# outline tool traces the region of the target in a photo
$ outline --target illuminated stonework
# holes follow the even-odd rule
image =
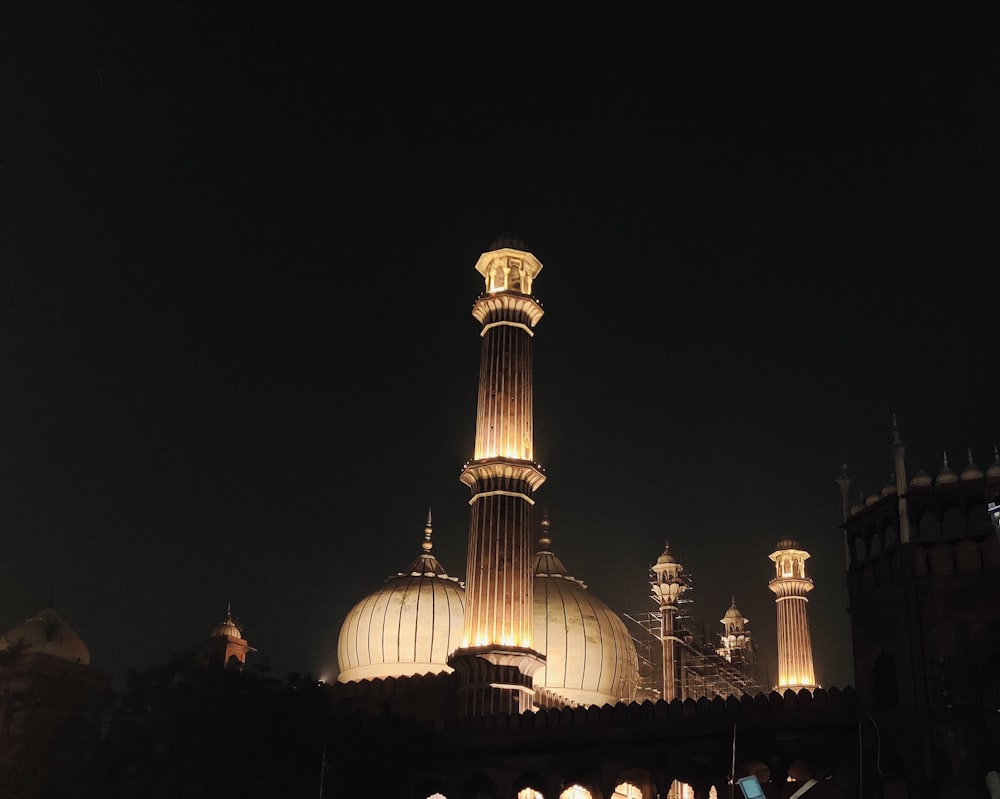
[[[519,665],[524,681],[511,693],[512,708],[527,709],[530,705],[526,698],[535,666],[527,664],[531,658],[544,661],[532,647],[532,555],[531,536],[533,493],[546,479],[540,467],[533,460],[533,329],[544,312],[529,292],[542,264],[518,242],[499,241],[477,261],[476,269],[485,279],[485,291],[476,301],[472,313],[482,326],[476,435],[473,460],[466,464],[459,478],[472,492],[466,582],[466,609],[462,646],[450,663],[470,679],[480,681],[480,664],[455,661],[475,657],[482,659],[484,651],[492,647],[505,652],[520,651],[528,658]],[[467,707],[503,709],[499,691],[493,699],[483,696],[467,700]],[[493,679],[494,687],[511,682],[510,675]]]
[[[448,655],[459,645],[463,622],[465,593],[457,578],[450,577],[432,552],[432,522],[428,512],[421,555],[405,570],[387,579],[382,587],[357,603],[348,614],[341,628],[338,643],[339,682],[452,671],[447,663]]]
[[[805,562],[810,556],[794,539],[786,537],[778,542],[776,549],[769,557],[775,565],[776,576],[770,580],[769,587],[776,594],[778,649],[778,680],[777,689],[817,688],[814,673],[811,639],[806,610],[808,600],[806,594],[813,589],[813,581],[806,575]]]
[[[534,560],[534,639],[537,649],[545,654],[546,663],[535,675],[535,684],[580,706],[613,704],[634,700],[638,677],[638,659],[633,641],[623,621],[579,580],[569,575],[560,559],[551,550],[550,526],[548,518],[542,520],[543,533]]]

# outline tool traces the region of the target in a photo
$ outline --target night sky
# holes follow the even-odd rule
[[[535,336],[535,451],[549,478],[536,497],[550,517],[554,551],[610,607],[633,614],[650,610],[647,570],[667,541],[694,579],[693,611],[716,631],[733,594],[756,634],[768,681],[776,679],[771,551],[780,536],[794,535],[813,556],[810,612],[818,679],[823,685],[853,684],[837,474],[845,461],[865,495],[888,483],[891,416],[897,413],[914,470],[965,465],[967,447],[984,469],[1000,439],[997,304],[999,121],[994,22],[962,9],[916,18],[913,11],[796,10],[783,16],[663,3],[654,12],[576,5],[550,12],[505,5],[454,11],[413,4],[299,8],[100,2],[81,4],[15,4],[6,11],[0,77],[0,629],[12,627],[54,599],[56,607],[89,644],[94,664],[122,677],[199,643],[228,606],[273,672],[334,677],[337,630],[350,606],[418,555],[426,510],[433,508],[435,552],[451,574],[464,574],[469,491],[457,478],[473,447],[480,330],[469,311],[483,284],[473,265],[498,234],[515,230],[544,265],[534,290],[546,311]]]

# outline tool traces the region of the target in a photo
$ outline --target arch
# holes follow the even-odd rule
[[[984,538],[993,534],[994,530],[985,503],[977,501],[967,509],[967,526],[969,537]]]
[[[895,524],[890,523],[883,529],[884,547],[886,551],[893,549],[897,543],[899,538],[898,529]]]
[[[870,553],[873,557],[879,555],[882,550],[882,536],[877,532],[872,535],[870,542]]]
[[[942,530],[940,522],[934,513],[928,510],[923,513],[920,517],[918,525],[918,538],[923,541],[931,541],[939,539],[941,536]]]
[[[591,792],[587,789],[578,784],[574,784],[567,788],[560,794],[559,799],[593,799]]]
[[[853,555],[854,553],[854,563],[858,564],[863,562],[867,558],[866,544],[864,539],[860,535],[854,539]]]
[[[513,788],[516,799],[544,799],[545,779],[535,772],[524,772],[513,783]]]
[[[626,781],[621,783],[616,786],[612,795],[612,799],[644,799],[642,789],[630,782]]]
[[[957,507],[952,506],[945,511],[942,518],[942,529],[944,538],[949,539],[955,539],[964,537],[965,533],[965,525],[961,510]]]

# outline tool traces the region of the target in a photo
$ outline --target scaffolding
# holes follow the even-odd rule
[[[682,699],[692,699],[750,695],[761,693],[759,669],[756,653],[752,646],[726,652],[719,643],[712,643],[713,638],[718,641],[691,611],[691,598],[687,594],[680,599],[678,610],[674,618],[674,634],[676,639],[679,687],[678,696]],[[656,701],[662,697],[663,681],[663,654],[661,638],[661,612],[657,610],[623,613],[638,656],[639,672],[636,701]]]

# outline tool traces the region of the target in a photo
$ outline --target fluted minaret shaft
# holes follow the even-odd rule
[[[776,594],[778,651],[778,689],[816,688],[811,640],[807,614],[807,593],[813,589],[813,581],[805,575],[805,561],[810,557],[809,553],[799,548],[798,543],[791,539],[781,539],[777,548],[769,557],[775,563],[776,575],[769,583],[770,589]]]
[[[472,314],[483,326],[474,455],[459,477],[472,491],[466,581],[466,606],[463,642],[452,663],[466,681],[466,708],[471,712],[526,709],[532,696],[531,674],[544,660],[532,648],[532,518],[533,494],[546,478],[533,459],[533,329],[544,312],[529,290],[542,264],[528,251],[503,245],[483,254],[475,267],[485,279],[486,290],[473,305]]]

